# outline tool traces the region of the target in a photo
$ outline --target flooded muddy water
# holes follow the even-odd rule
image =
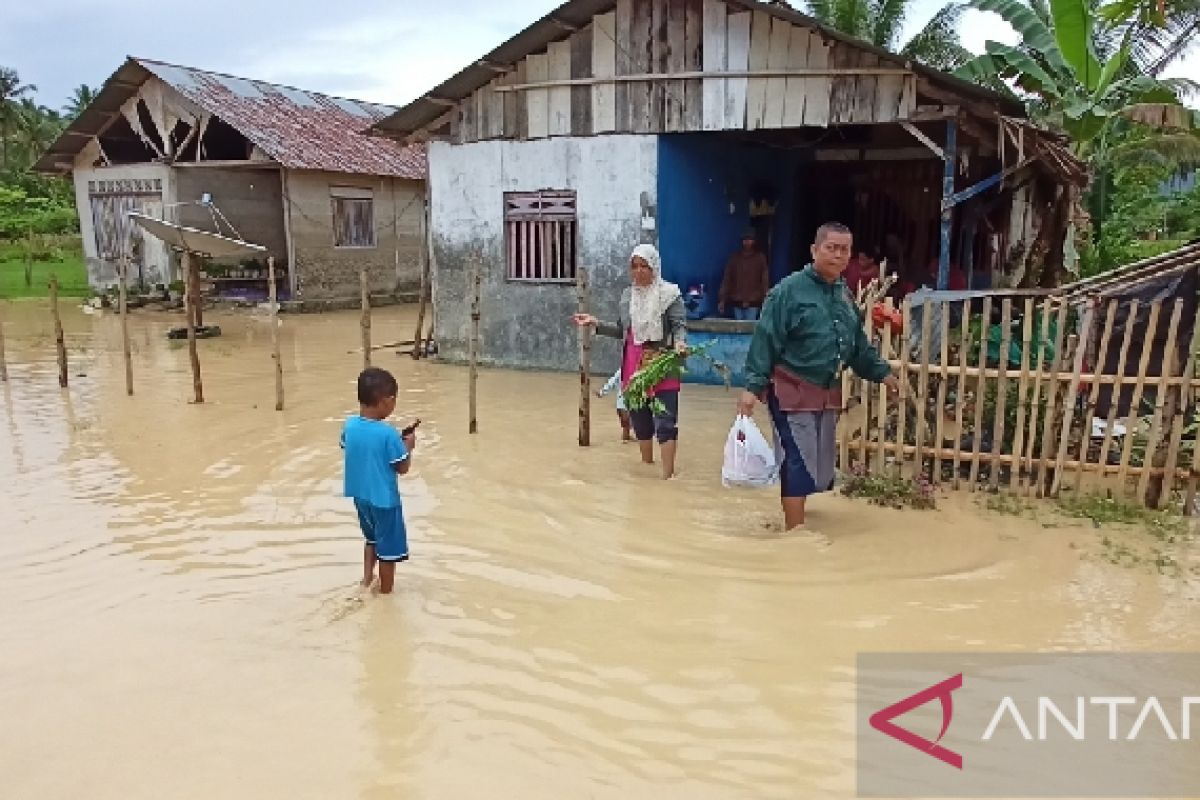
[[[467,436],[466,370],[379,351],[374,362],[395,371],[401,386],[396,422],[423,419],[413,473],[402,480],[413,560],[398,569],[396,595],[359,595],[361,539],[352,507],[340,495],[339,424],[356,407],[353,382],[361,363],[356,313],[285,318],[282,329],[288,410],[275,413],[268,323],[251,315],[208,313],[225,336],[200,342],[207,404],[191,405],[187,348],[163,335],[180,318],[148,313],[132,317],[136,396],[125,396],[118,318],[64,310],[73,379],[67,392],[57,388],[51,325],[42,303],[4,306],[11,381],[0,385],[0,790],[6,798],[663,798],[713,799],[851,797],[854,793],[854,657],[860,650],[1180,650],[1200,648],[1200,602],[1192,585],[1087,557],[1098,533],[1086,527],[1052,527],[984,510],[968,496],[942,498],[938,512],[890,511],[829,494],[811,502],[811,524],[830,542],[779,532],[776,493],[722,489],[718,470],[735,397],[719,388],[684,387],[679,479],[665,484],[621,440],[610,398],[598,402],[591,449],[576,446],[577,380],[572,376],[484,370],[480,378],[480,433]],[[377,311],[376,341],[407,339],[413,327],[411,309]]]

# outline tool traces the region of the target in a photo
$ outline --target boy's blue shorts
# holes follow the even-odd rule
[[[358,515],[362,532],[367,543],[375,547],[377,558],[381,561],[390,561],[394,562],[407,560],[408,556],[407,536],[402,506],[383,508],[377,507],[356,498],[354,502]]]

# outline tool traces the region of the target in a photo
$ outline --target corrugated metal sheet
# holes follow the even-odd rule
[[[92,135],[102,131],[107,121],[151,74],[232,127],[286,168],[396,177],[423,181],[428,173],[424,146],[404,146],[384,138],[367,135],[368,128],[394,112],[395,108],[342,98],[140,58],[129,58],[104,85],[94,102],[49,149],[34,168],[44,172],[63,172]]]

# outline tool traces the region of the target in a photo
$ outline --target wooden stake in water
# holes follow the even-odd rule
[[[904,459],[905,451],[908,396],[910,392],[908,376],[908,372],[911,349],[909,345],[911,326],[911,303],[907,296],[902,301],[901,320],[902,318],[901,333],[899,340],[899,355],[900,361],[899,378],[902,394],[898,401],[897,428],[897,443],[900,447],[897,451],[897,475],[903,476],[905,463]]]
[[[282,365],[280,349],[277,292],[275,264],[274,257],[270,255],[267,260],[268,266],[270,318],[269,322],[271,331],[272,357],[274,364],[275,378],[276,410],[281,412],[284,408],[284,390]]]
[[[924,446],[927,429],[929,370],[931,354],[932,318],[933,304],[928,297],[923,301],[920,334],[920,364],[916,399],[915,440],[914,477],[919,477],[924,474]],[[932,474],[930,479],[936,479]]]
[[[423,348],[424,321],[426,316],[427,306],[430,301],[432,292],[431,279],[431,269],[432,251],[428,228],[428,207],[421,217],[421,238],[422,244],[419,305],[413,345],[411,355],[414,360],[420,358],[424,355]]]
[[[127,279],[129,261],[127,257],[122,257],[120,264],[119,285],[119,310],[121,321],[121,331],[127,396],[134,395],[131,349],[128,324]]]
[[[888,389],[880,383],[878,391],[878,397],[876,407],[876,427],[877,431],[876,450],[876,474],[883,474],[886,462],[885,440],[888,417]],[[882,359],[886,361],[890,359],[892,352],[892,339],[895,332],[890,322],[894,308],[893,299],[889,297],[885,299],[886,320],[881,327],[881,343],[880,354]],[[900,449],[898,458],[902,458],[903,453]]]
[[[579,354],[580,395],[578,442],[581,447],[590,446],[590,426],[591,372],[590,364],[592,343],[590,326],[580,326],[578,330]],[[588,313],[590,302],[586,270],[580,267],[577,271],[576,285],[577,289],[577,309],[580,314]]]
[[[68,367],[64,336],[58,304],[59,284],[56,275],[51,274],[49,283],[50,303],[55,333],[58,364],[59,370],[59,386],[65,389],[68,385]]]
[[[369,368],[371,364],[371,315],[367,271],[363,267],[360,271],[361,317],[360,325],[361,327],[363,362],[364,369]]]
[[[471,329],[469,341],[469,434],[475,434],[478,428],[477,421],[477,389],[480,319],[481,269],[481,259],[477,255],[473,260],[472,280],[473,290],[471,309]]]
[[[203,389],[197,346],[196,331],[196,307],[198,298],[190,289],[193,284],[194,267],[192,263],[192,253],[184,251],[181,258],[185,285],[184,297],[188,339],[188,346],[193,378],[194,398],[195,403],[199,404],[204,402]]]

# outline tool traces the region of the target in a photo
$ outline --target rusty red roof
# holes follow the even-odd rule
[[[424,181],[427,170],[424,146],[403,146],[393,141],[367,134],[367,129],[396,111],[394,107],[335,97],[314,92],[140,58],[130,57],[105,85],[93,104],[97,111],[116,108],[152,74],[207,112],[223,120],[285,168],[387,176]],[[92,129],[103,123],[85,111],[68,130],[80,129],[73,137],[67,131],[40,160],[37,167],[46,171],[61,171],[61,158],[79,151]]]

